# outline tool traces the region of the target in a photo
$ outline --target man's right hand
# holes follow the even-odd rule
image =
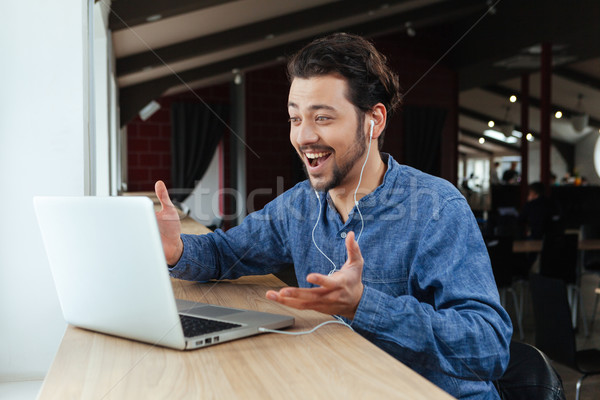
[[[183,252],[183,243],[181,239],[181,226],[178,213],[170,198],[164,182],[158,180],[155,185],[155,192],[161,204],[161,210],[156,212],[156,216],[159,228],[161,239],[166,260],[168,265],[175,265],[179,260]]]

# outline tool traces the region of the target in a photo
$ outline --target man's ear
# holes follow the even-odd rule
[[[386,125],[387,116],[387,112],[385,106],[381,103],[377,103],[372,109],[372,110],[367,112],[367,116],[365,119],[367,134],[368,136],[371,129],[371,125],[370,121],[373,120],[373,133],[372,138],[376,139],[380,136],[384,129]]]

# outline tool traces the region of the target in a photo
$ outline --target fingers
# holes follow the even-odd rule
[[[169,196],[168,191],[163,181],[160,180],[155,183],[155,191],[163,209],[167,206],[170,207],[174,207],[174,206]]]
[[[354,232],[350,231],[346,237],[345,243],[347,250],[348,258],[346,264],[353,265],[358,263],[362,264],[363,260],[358,244],[355,239],[354,240],[355,236]]]
[[[334,275],[330,276],[314,273],[312,273],[307,276],[307,282],[326,288],[330,288],[334,287],[338,285],[337,281],[339,275],[337,276]]]
[[[279,292],[271,290],[266,293],[266,297],[270,300],[272,300],[284,305],[298,309],[312,309],[318,311],[326,308],[331,307],[331,300],[327,300],[329,292],[328,290],[321,288],[299,289],[301,288],[282,288]]]
[[[269,290],[266,295],[269,299],[273,300],[277,300],[285,298],[301,298],[307,300],[313,300],[323,298],[321,297],[330,291],[324,288],[319,287],[315,288],[303,288],[287,287],[282,289],[278,292],[273,290]]]

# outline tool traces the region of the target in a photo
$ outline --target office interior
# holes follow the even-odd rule
[[[208,227],[228,229],[240,223],[244,217],[305,178],[300,162],[290,144],[286,105],[289,86],[285,72],[285,58],[314,37],[339,30],[367,35],[389,60],[404,89],[402,110],[389,121],[383,150],[399,161],[450,181],[464,194],[484,231],[498,208],[520,210],[526,200],[528,183],[542,181],[569,216],[568,228],[575,231],[587,220],[600,220],[600,46],[600,6],[597,1],[563,2],[559,1],[475,0],[354,1],[308,0],[303,2],[271,0],[217,1],[67,0],[59,5],[37,0],[0,5],[5,22],[0,26],[0,42],[4,60],[0,98],[0,205],[4,218],[0,231],[0,398],[35,398],[66,330],[33,211],[32,198],[37,195],[111,196],[152,191],[155,180],[163,180],[189,215]],[[175,142],[177,114],[185,104],[207,122],[203,130],[212,136],[188,154],[191,146]],[[587,273],[579,282],[591,334],[577,330],[578,347],[600,347],[600,332],[592,323],[600,317],[592,314],[599,275]],[[531,305],[526,294],[523,324],[525,342],[534,344],[534,326]],[[573,398],[578,374],[558,364],[568,398]],[[581,399],[593,399],[600,390],[600,377],[586,379]],[[191,177],[176,159],[204,158]],[[514,163],[519,178],[510,183],[494,182]],[[507,310],[514,317],[509,298]]]

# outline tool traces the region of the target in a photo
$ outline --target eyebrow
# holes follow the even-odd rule
[[[322,109],[333,111],[338,111],[333,107],[328,105],[322,104],[317,104],[309,107],[310,110],[314,111],[319,110],[324,110]],[[288,107],[299,109],[300,108],[297,104],[293,102],[288,102]]]

